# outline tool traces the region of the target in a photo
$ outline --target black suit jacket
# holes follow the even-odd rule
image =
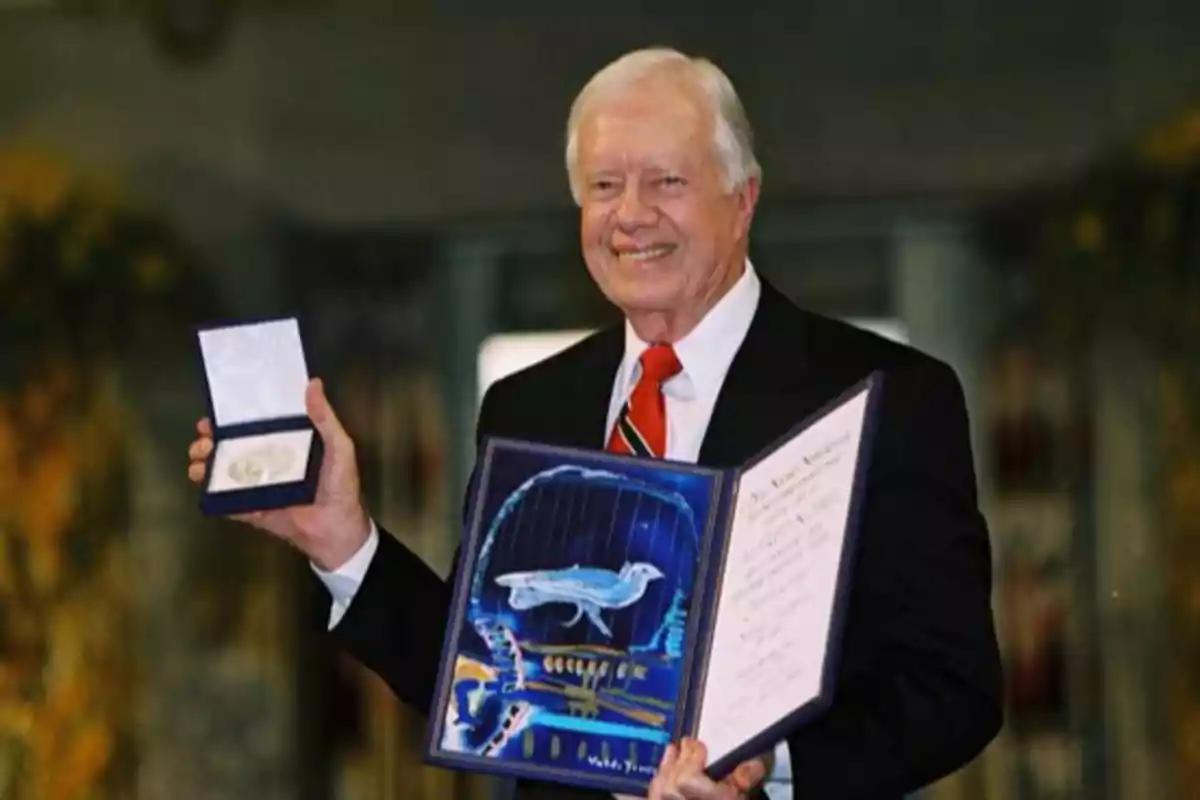
[[[990,604],[991,562],[987,528],[978,507],[966,408],[959,381],[951,369],[935,359],[853,327],[800,310],[765,281],[758,310],[719,395],[698,461],[708,466],[736,467],[872,370],[885,370],[880,417],[865,497],[835,701],[825,716],[788,737],[796,798],[897,798],[952,772],[975,757],[1001,727],[1001,667]],[[331,634],[338,644],[385,680],[403,701],[427,713],[431,704],[450,601],[450,586],[385,531],[377,555],[345,617]],[[477,433],[601,449],[614,374],[623,356],[623,330],[616,325],[539,364],[494,384],[483,401]],[[604,796],[528,785],[517,793],[526,797]]]

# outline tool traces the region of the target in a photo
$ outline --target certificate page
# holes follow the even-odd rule
[[[708,670],[704,680],[697,736],[706,746],[712,764],[818,696],[830,634],[838,575],[843,552],[868,394],[866,388],[790,440],[743,474],[738,492],[715,620]]]

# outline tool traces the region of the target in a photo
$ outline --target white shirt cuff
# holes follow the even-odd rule
[[[361,585],[379,544],[378,528],[372,518],[368,539],[350,559],[335,571],[329,572],[320,568],[314,563],[310,562],[310,566],[327,588],[332,599],[328,629],[332,630],[341,620]]]

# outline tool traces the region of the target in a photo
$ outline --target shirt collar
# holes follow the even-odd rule
[[[692,331],[674,345],[683,370],[682,377],[689,380],[698,397],[715,397],[733,359],[749,328],[756,310],[761,292],[761,283],[751,263],[748,259],[743,273],[735,284],[709,311]],[[639,338],[627,320],[625,326],[625,354],[622,366],[623,382],[623,393],[628,394],[639,374],[638,358],[650,345]]]

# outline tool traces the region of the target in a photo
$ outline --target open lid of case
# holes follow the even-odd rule
[[[309,377],[298,320],[294,318],[283,318],[211,328],[198,333],[212,409],[216,429],[306,416],[305,393]]]

